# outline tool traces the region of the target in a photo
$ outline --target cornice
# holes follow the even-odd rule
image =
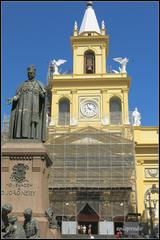
[[[72,43],[76,42],[80,42],[84,41],[87,42],[98,41],[96,40],[101,41],[107,41],[109,40],[109,36],[107,35],[98,35],[96,36],[71,36],[70,39]]]
[[[159,143],[146,143],[140,144],[136,142],[135,141],[136,146],[134,147],[139,148],[151,148],[155,147],[153,148],[157,147],[157,149],[159,145],[157,144]]]
[[[82,89],[90,87],[93,88],[100,88],[104,87],[109,89],[114,87],[115,88],[126,88],[126,86],[129,90],[130,82],[129,80],[116,79],[118,80],[110,79],[67,79],[69,80],[60,79],[58,80],[54,80],[51,82],[52,86],[52,88],[66,88],[64,87],[73,88],[80,88]]]
[[[154,130],[159,130],[159,126],[134,126],[134,130],[149,130],[147,131]]]

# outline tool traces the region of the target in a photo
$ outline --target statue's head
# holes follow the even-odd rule
[[[32,216],[32,209],[30,208],[26,208],[28,209],[25,209],[23,213],[25,218],[25,219],[30,220]]]
[[[27,68],[27,72],[29,80],[30,80],[34,79],[36,74],[36,70],[34,65],[31,65]]]
[[[4,204],[2,207],[2,211],[6,213],[7,214],[11,213],[12,209],[12,205],[10,204]]]

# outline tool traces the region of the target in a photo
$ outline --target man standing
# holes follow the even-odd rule
[[[91,230],[92,226],[93,225],[89,224],[88,229],[88,235],[91,235]]]
[[[36,71],[35,67],[32,65],[27,68],[28,78],[28,80],[27,80],[19,86],[14,97],[10,99],[8,99],[8,104],[12,104],[11,116],[10,121],[10,138],[13,139],[40,139],[41,141],[45,141],[46,121],[46,109],[45,105],[46,97],[46,91],[42,84],[42,83],[35,79],[35,75]]]
[[[86,226],[84,224],[82,230],[83,230],[83,234],[86,234]]]

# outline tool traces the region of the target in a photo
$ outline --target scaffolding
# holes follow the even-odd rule
[[[87,203],[98,215],[100,220],[107,220],[112,221],[117,216],[125,217],[129,213],[136,213],[135,165],[133,128],[131,123],[127,125],[115,126],[109,125],[102,129],[97,129],[89,126],[70,132],[59,132],[55,131],[50,137],[46,145],[53,159],[53,165],[50,169],[49,179],[50,199],[50,203],[54,210],[56,216],[60,216],[62,220],[77,220],[77,217],[80,212],[85,206]]]
[[[2,145],[8,141],[9,137],[9,128],[10,120],[10,116],[4,115],[3,124],[2,124],[1,139]]]

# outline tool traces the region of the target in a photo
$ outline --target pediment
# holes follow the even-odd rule
[[[72,142],[72,144],[103,144],[103,141],[100,141],[94,138],[88,137],[83,137],[85,138],[81,138],[77,140]]]
[[[72,132],[62,133],[56,133],[51,137],[49,142],[46,144],[71,144],[76,145],[86,144],[90,145],[99,144],[114,143],[112,144],[121,143],[131,143],[131,141],[123,137],[120,132],[107,132],[103,130],[94,128],[95,127],[88,126]]]

